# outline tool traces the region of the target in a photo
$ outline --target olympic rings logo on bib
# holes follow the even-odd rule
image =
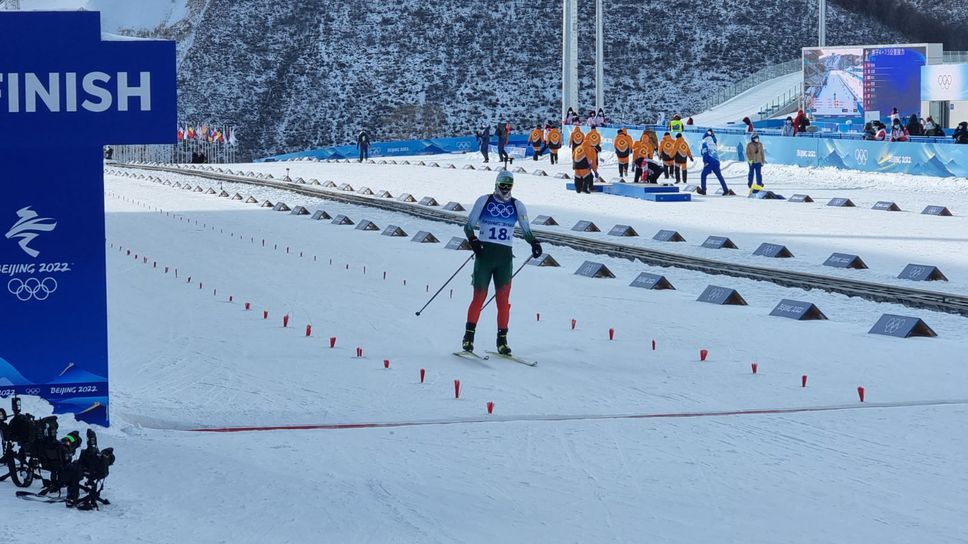
[[[487,206],[487,212],[493,217],[511,218],[515,211],[512,205],[509,205],[496,202],[490,202]]]

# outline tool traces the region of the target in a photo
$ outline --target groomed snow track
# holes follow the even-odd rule
[[[718,261],[611,242],[592,240],[569,234],[564,234],[536,228],[535,232],[540,233],[542,241],[586,252],[639,261],[649,265],[680,268],[713,275],[723,275],[771,282],[781,286],[808,290],[817,289],[878,302],[901,304],[908,307],[950,313],[968,317],[968,297],[945,293],[838,278],[814,274]],[[298,185],[288,182],[233,175],[212,171],[143,164],[117,164],[112,166],[150,170],[197,177],[219,181],[242,183],[283,190],[308,196],[402,213],[428,220],[462,225],[465,221],[464,215],[419,205],[313,186]],[[520,228],[514,233],[520,237]]]

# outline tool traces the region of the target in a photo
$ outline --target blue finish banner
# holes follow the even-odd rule
[[[176,112],[175,42],[140,40],[102,41],[98,12],[5,12],[0,12],[0,160],[5,197],[0,204],[0,350],[0,395],[33,394],[49,400],[57,413],[74,412],[80,420],[108,425],[108,357],[102,145],[109,143],[175,143]]]

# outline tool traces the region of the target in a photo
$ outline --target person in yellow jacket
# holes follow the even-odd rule
[[[569,146],[573,149],[580,145],[584,142],[585,138],[585,134],[581,130],[580,126],[576,125],[573,128],[569,141]]]
[[[677,133],[675,140],[675,153],[674,158],[676,183],[680,183],[680,172],[681,174],[681,182],[686,184],[687,176],[687,160],[695,162],[688,143],[681,133]]]
[[[549,152],[550,164],[558,164],[558,152],[562,145],[562,135],[560,130],[556,127],[552,126],[548,131],[546,138],[546,141]]]
[[[599,178],[598,170],[599,162],[599,155],[602,150],[602,140],[601,135],[597,130],[595,126],[592,126],[585,140],[592,145],[595,151],[593,160],[591,164],[594,175],[595,178]]]
[[[529,143],[533,149],[533,157],[534,161],[538,161],[541,150],[544,144],[544,131],[539,123],[531,132],[529,136]]]
[[[668,180],[673,169],[676,146],[675,141],[669,132],[665,132],[659,144],[659,157],[662,161],[664,166],[664,178]]]
[[[624,182],[625,178],[628,174],[630,156],[633,151],[634,141],[627,133],[624,128],[620,128],[613,142],[614,147],[618,164],[620,181]]]
[[[675,132],[681,133],[683,130],[683,122],[681,117],[678,113],[672,117],[669,123],[670,132],[677,133]]]
[[[590,149],[594,153],[594,148],[585,141],[575,146],[572,150],[572,158],[574,173],[574,179],[575,189],[577,193],[591,193],[592,180],[591,161],[588,153]]]

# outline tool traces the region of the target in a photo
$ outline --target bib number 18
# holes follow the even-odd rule
[[[501,228],[491,227],[489,230],[489,238],[493,240],[501,240],[503,241],[508,239],[508,228]]]

